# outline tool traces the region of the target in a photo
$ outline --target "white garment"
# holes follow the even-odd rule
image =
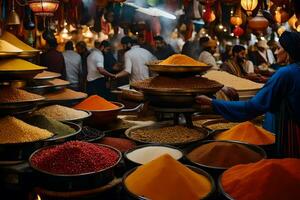
[[[140,47],[139,45],[136,45],[126,52],[124,56],[125,64],[125,71],[129,73],[130,75],[130,82],[133,82],[146,79],[149,78],[149,70],[147,66],[145,64],[156,59],[154,55],[152,55],[149,51],[145,49]]]
[[[252,62],[253,61],[247,60],[246,60],[242,67],[244,67],[242,68],[246,71],[245,72],[249,74],[250,73],[254,73],[254,66]]]
[[[205,63],[206,64],[212,66],[211,70],[212,69],[217,70],[220,68],[217,65],[216,60],[210,52],[206,51],[202,51],[200,54],[200,55],[198,60]]]
[[[267,64],[270,65],[275,63],[275,58],[272,51],[269,49],[268,49],[264,52],[258,51],[259,53],[264,59]]]
[[[81,57],[79,54],[72,50],[67,50],[63,52],[64,62],[65,60],[66,72],[66,79],[72,84],[78,84],[79,82],[79,77],[82,71],[82,66]]]
[[[101,51],[97,49],[94,49],[87,58],[87,70],[88,72],[87,77],[87,81],[93,81],[100,78],[104,77],[103,75],[99,73],[98,68],[104,68],[104,59],[103,55]]]

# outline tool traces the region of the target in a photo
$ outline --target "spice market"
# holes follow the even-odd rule
[[[0,0],[0,199],[28,200],[207,200],[300,200],[300,75],[300,1],[294,0],[59,0]]]

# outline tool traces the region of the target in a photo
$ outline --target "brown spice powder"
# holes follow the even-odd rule
[[[19,89],[8,86],[4,87],[1,87],[0,90],[0,103],[14,103],[27,101],[42,100],[44,99],[44,97],[39,95],[28,92],[24,90]]]
[[[79,92],[69,89],[64,89],[62,90],[57,92],[45,94],[44,96],[45,96],[47,100],[64,100],[77,99],[86,98],[87,96],[87,94],[85,93]]]

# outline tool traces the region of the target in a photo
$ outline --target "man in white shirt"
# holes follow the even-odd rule
[[[106,82],[105,77],[111,78],[115,78],[115,75],[109,72],[104,69],[104,59],[103,55],[101,51],[103,47],[100,42],[96,41],[95,42],[94,44],[95,48],[90,54],[87,58],[87,72],[88,70],[87,79],[87,93],[90,95],[96,94],[105,98],[109,98],[109,91],[106,87]]]
[[[201,52],[198,60],[207,64],[208,65],[212,66],[211,70],[212,69],[217,70],[220,68],[217,65],[216,60],[213,55],[216,51],[217,43],[216,41],[211,39],[207,37],[202,37],[201,39],[200,37],[199,43],[202,50],[202,52]]]
[[[68,41],[65,45],[65,50],[63,53],[66,69],[66,78],[70,83],[70,88],[78,91],[79,90],[80,78],[82,75],[82,65],[81,56],[77,53],[74,50],[74,46],[72,41]]]
[[[133,82],[143,80],[149,78],[149,70],[145,63],[147,63],[156,59],[154,55],[152,54],[147,50],[137,45],[137,40],[135,39],[131,39],[130,37],[126,36],[122,38],[121,42],[126,52],[124,56],[125,65],[124,67],[125,69],[117,74],[116,78],[127,76],[129,76],[130,80],[130,82]]]

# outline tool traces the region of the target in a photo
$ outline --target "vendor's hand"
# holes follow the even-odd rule
[[[209,106],[209,108],[212,104],[212,99],[204,95],[200,95],[196,97],[196,102],[202,106]]]

